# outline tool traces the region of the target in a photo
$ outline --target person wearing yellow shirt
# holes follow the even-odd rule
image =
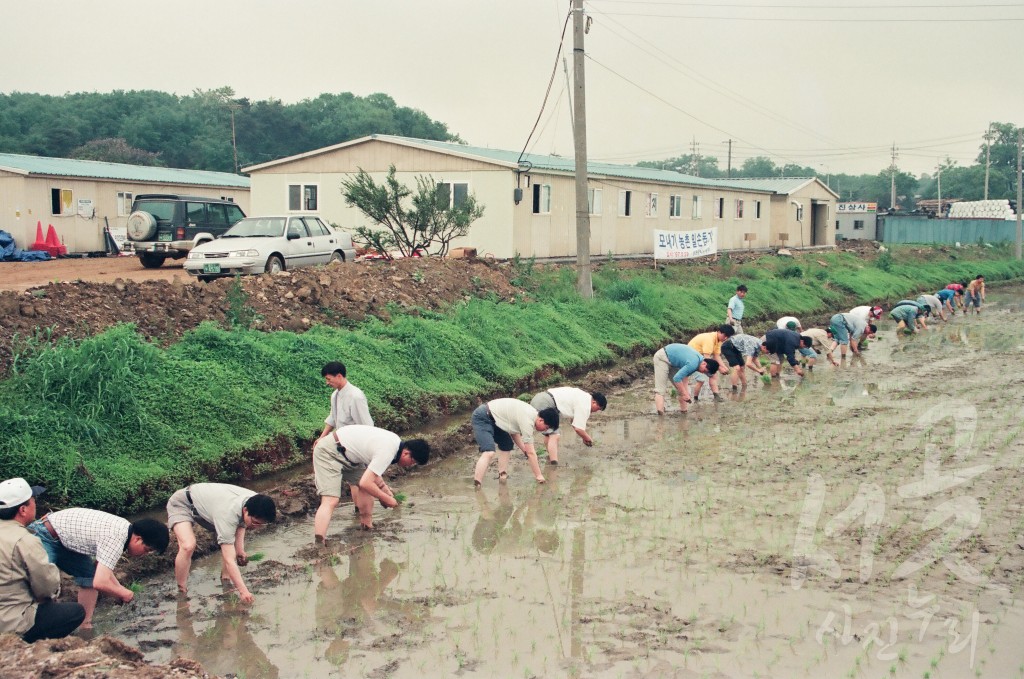
[[[694,393],[694,401],[698,397],[704,382],[708,383],[716,401],[721,401],[725,399],[719,394],[718,381],[718,374],[728,374],[729,366],[727,360],[722,355],[722,344],[736,333],[735,328],[728,324],[722,324],[717,330],[696,335],[688,342],[688,346],[696,350],[706,359],[714,359],[717,363],[718,369],[710,374],[696,373],[697,386]]]

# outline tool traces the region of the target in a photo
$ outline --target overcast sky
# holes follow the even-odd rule
[[[733,139],[733,166],[755,155],[819,168],[822,173],[875,173],[890,164],[890,147],[896,143],[899,167],[914,174],[929,172],[947,155],[961,165],[972,164],[989,121],[1024,124],[1024,77],[1020,55],[1024,2],[947,0],[589,0],[584,4],[593,22],[586,39],[589,157],[628,164],[689,153],[695,139],[701,154],[717,156],[726,168],[726,139]],[[294,102],[326,92],[387,93],[400,105],[421,109],[472,145],[518,150],[524,146],[538,116],[571,0],[177,0],[173,2],[33,0],[4,2],[4,35],[0,42],[0,92],[50,93],[151,89],[184,94],[228,85],[241,97]],[[572,156],[573,144],[566,76],[560,58],[548,103],[528,150]],[[571,23],[562,52],[572,70]]]

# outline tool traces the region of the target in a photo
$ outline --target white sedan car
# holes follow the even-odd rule
[[[295,268],[333,262],[354,261],[355,251],[350,235],[333,229],[314,215],[288,215],[284,216],[251,217],[240,220],[220,237],[191,249],[183,267],[186,271],[204,281],[219,277],[239,274],[274,273]]]

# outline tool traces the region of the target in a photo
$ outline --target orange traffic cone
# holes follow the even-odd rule
[[[46,250],[54,257],[67,254],[67,248],[60,242],[55,229],[52,224],[50,224],[46,236]]]
[[[47,243],[43,236],[41,221],[37,221],[37,232],[35,240],[30,249],[34,251],[42,250],[46,250],[47,246]]]

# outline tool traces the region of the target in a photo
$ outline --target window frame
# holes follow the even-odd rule
[[[287,212],[292,213],[318,212],[319,206],[319,183],[310,183],[299,182],[286,184],[286,200]],[[299,190],[298,194],[299,208],[292,207],[292,188],[297,186]],[[313,189],[312,194],[312,207],[308,200],[307,189]]]
[[[669,219],[681,219],[681,208],[683,196],[682,194],[671,194],[670,198]]]
[[[743,219],[744,213],[744,199],[736,198],[734,201],[735,219]]]
[[[67,188],[57,188],[51,187],[50,193],[51,199],[51,216],[69,216],[75,214],[74,203],[74,194],[73,189]]]
[[[596,216],[601,216],[603,208],[603,190],[600,188],[588,188],[588,214]]]
[[[659,193],[653,192],[649,192],[647,196],[645,216],[648,218],[657,218],[658,216]]]
[[[621,217],[632,217],[632,190],[620,189],[619,193],[618,216]]]
[[[754,219],[759,221],[762,217],[762,200],[753,200],[754,208]]]
[[[724,203],[725,199],[722,195],[714,199],[714,204],[713,219],[724,219]]]
[[[435,193],[439,198],[442,194],[442,187],[448,187],[444,192],[447,193],[447,203],[444,209],[451,209],[465,203],[466,200],[470,194],[470,183],[467,181],[440,181],[435,184]],[[458,187],[465,187],[465,193],[461,198],[457,195],[459,190]]]
[[[702,220],[702,196],[694,193],[691,205],[691,219],[696,220]]]
[[[118,191],[116,195],[117,209],[117,216],[129,216],[131,213],[131,209],[134,199],[134,192]]]
[[[864,230],[865,228],[866,220],[859,220],[855,219],[853,222],[853,230]]]
[[[552,188],[551,184],[537,183],[532,184],[532,214],[539,215],[546,215],[551,213]]]

